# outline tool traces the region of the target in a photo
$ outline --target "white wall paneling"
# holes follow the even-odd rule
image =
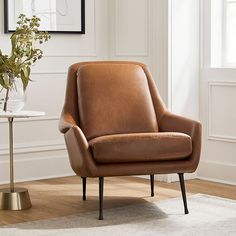
[[[235,142],[236,138],[235,121],[235,113],[234,109],[235,105],[236,81],[236,69],[207,68],[203,67],[201,73],[201,87],[200,108],[201,120],[203,125],[202,144],[202,151],[200,163],[198,171],[198,177],[206,179],[214,180],[218,182],[236,183],[235,179],[236,167],[236,161],[235,157],[236,155]]]
[[[64,141],[62,137],[58,131],[58,120],[45,120],[47,121],[18,122],[14,122],[14,133],[15,149],[22,147],[22,148],[37,147],[39,148],[43,146],[56,146],[64,144]],[[8,145],[8,129],[7,124],[2,124],[0,125],[1,133],[1,139],[0,152],[3,147],[4,151]]]
[[[66,176],[70,176],[74,175],[68,162],[67,152],[62,156],[62,151],[58,152],[54,152],[54,154],[49,154],[48,150],[46,153],[42,152],[41,155],[36,156],[31,154],[26,156],[25,154],[20,154],[25,156],[20,159],[19,155],[15,155],[14,167],[15,173],[15,178],[16,182],[33,180],[42,179],[61,177]],[[1,179],[1,183],[9,183],[9,160],[0,160]]]
[[[217,82],[210,81],[208,84],[208,91],[209,99],[208,97],[209,106],[208,104],[209,109],[208,122],[208,139],[213,140],[225,141],[230,142],[236,142],[236,126],[234,125],[236,118],[236,112],[231,108],[236,106],[236,81],[229,82],[225,81]]]

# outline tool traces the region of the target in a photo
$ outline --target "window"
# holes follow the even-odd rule
[[[236,66],[236,0],[227,0],[225,1],[224,12],[224,18],[225,25],[223,26],[225,29],[225,31],[223,41],[225,45],[223,45],[224,49],[225,49],[224,62],[225,65],[235,64]]]
[[[211,0],[211,37],[210,35],[211,41],[211,67],[236,67],[236,0]]]

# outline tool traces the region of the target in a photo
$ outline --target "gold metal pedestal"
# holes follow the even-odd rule
[[[0,205],[0,209],[3,210],[22,210],[30,208],[32,206],[29,195],[28,190],[24,188],[15,188],[13,193],[9,188],[4,189],[0,190],[0,198],[1,200]]]
[[[0,192],[0,209],[3,210],[21,210],[30,208],[32,206],[29,195],[28,190],[24,188],[15,188],[14,185],[14,172],[13,151],[13,117],[9,117],[8,119],[9,127],[9,144],[10,164],[10,188],[1,189]]]

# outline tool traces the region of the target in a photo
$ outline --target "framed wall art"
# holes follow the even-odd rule
[[[32,17],[34,15],[40,18],[41,20],[40,30],[47,31],[51,33],[74,33],[85,34],[85,0],[4,0],[4,19],[5,23],[4,27],[5,29],[5,33],[12,32],[15,30],[18,16],[23,13],[28,17]]]

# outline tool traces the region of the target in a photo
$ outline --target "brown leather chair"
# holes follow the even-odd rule
[[[108,62],[86,62],[74,64],[69,68],[65,102],[60,121],[59,128],[64,135],[72,168],[77,175],[82,177],[83,183],[83,200],[86,200],[86,177],[99,177],[99,200],[100,206],[99,219],[103,219],[103,191],[104,177],[111,176],[138,175],[151,175],[151,196],[154,196],[154,174],[163,174],[178,173],[182,192],[185,214],[188,212],[183,174],[195,171],[199,162],[201,146],[201,123],[175,115],[167,111],[153,80],[148,67],[144,64],[133,62]]]

